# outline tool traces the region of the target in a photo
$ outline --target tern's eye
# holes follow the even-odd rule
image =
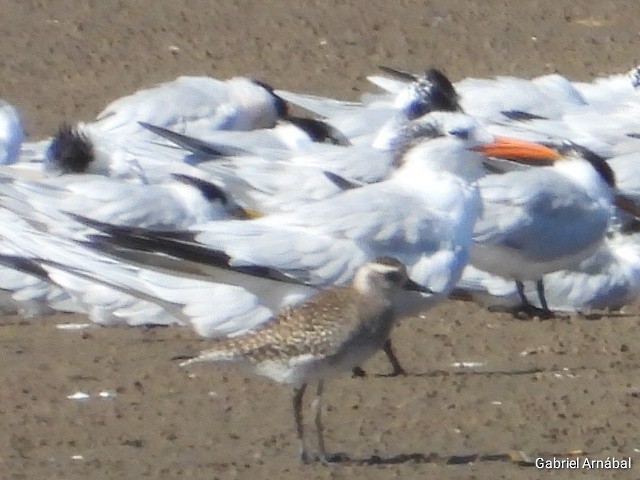
[[[461,128],[457,128],[455,129],[450,129],[448,133],[452,136],[465,140],[469,138],[470,132],[468,129]]]

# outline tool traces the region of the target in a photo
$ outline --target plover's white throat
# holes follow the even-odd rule
[[[294,385],[293,406],[297,434],[301,442],[301,456],[303,461],[311,460],[305,441],[302,413],[302,401],[308,382],[317,382],[317,397],[313,403],[320,458],[327,459],[321,420],[321,397],[324,379],[342,371],[348,372],[361,364],[385,343],[395,320],[393,295],[403,287],[425,290],[410,280],[403,264],[392,257],[381,257],[366,263],[358,269],[351,285],[330,288],[321,292],[304,304],[287,309],[258,328],[243,335],[215,341],[214,347],[180,365],[184,366],[199,362],[227,361],[241,364],[254,373],[270,378],[278,382]]]

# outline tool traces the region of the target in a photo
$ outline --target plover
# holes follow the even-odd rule
[[[301,444],[301,459],[305,462],[319,459],[327,461],[321,416],[321,398],[325,378],[343,371],[348,372],[361,364],[384,345],[394,323],[394,294],[402,288],[426,290],[409,279],[405,265],[393,257],[380,257],[362,265],[357,271],[350,286],[327,288],[305,303],[285,310],[276,317],[243,335],[216,340],[215,346],[184,362],[180,366],[186,366],[202,362],[231,362],[240,364],[254,373],[294,386],[293,407],[296,430]],[[302,409],[303,397],[309,382],[317,382],[316,398],[312,405],[318,437],[319,457],[311,457],[305,440]]]

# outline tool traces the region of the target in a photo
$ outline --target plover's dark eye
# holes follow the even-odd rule
[[[399,271],[392,271],[385,273],[385,276],[386,280],[392,283],[399,283],[402,281],[403,277],[402,273]]]

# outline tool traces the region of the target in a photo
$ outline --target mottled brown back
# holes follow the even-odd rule
[[[281,314],[262,325],[257,329],[243,336],[219,340],[210,351],[226,352],[238,357],[244,357],[253,362],[309,354],[316,356],[325,356],[335,354],[348,338],[367,326],[373,315],[378,317],[381,309],[375,306],[378,300],[359,295],[352,287],[335,287],[323,291],[312,299],[298,306],[287,308]]]

